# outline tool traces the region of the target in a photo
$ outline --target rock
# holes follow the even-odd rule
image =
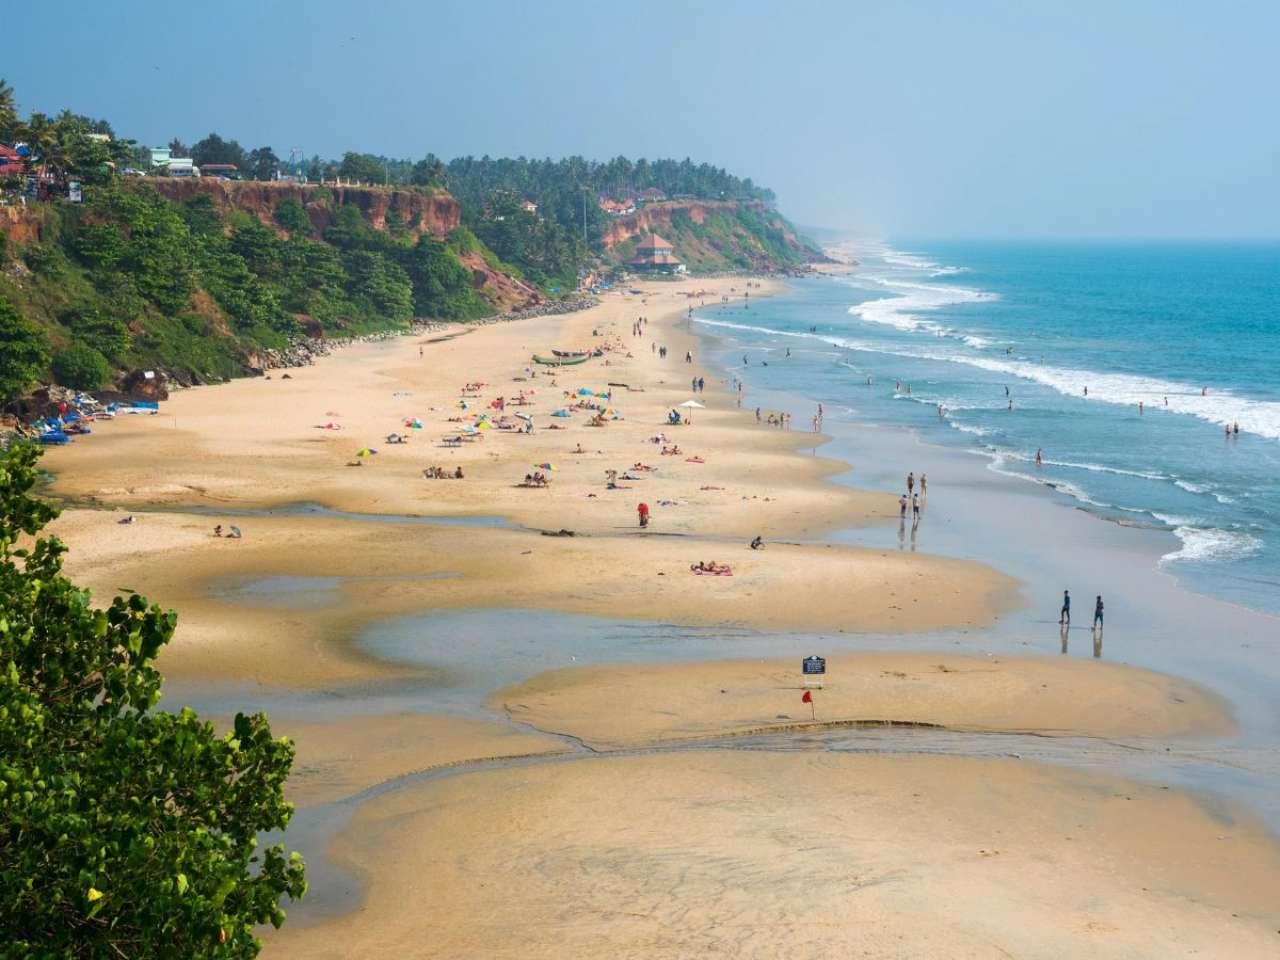
[[[135,370],[126,374],[121,381],[121,392],[134,400],[160,401],[167,400],[169,396],[167,386],[168,377],[163,371],[155,370],[146,371],[142,370]]]

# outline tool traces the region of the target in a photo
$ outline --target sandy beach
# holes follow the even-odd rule
[[[273,724],[299,746],[290,796],[302,809],[349,809],[308,855],[322,872],[331,861],[359,878],[358,891],[267,934],[267,956],[776,956],[781,945],[801,956],[1175,956],[1230,947],[1229,956],[1271,955],[1280,860],[1274,841],[1247,817],[1164,787],[1040,764],[938,756],[800,754],[728,746],[746,734],[785,737],[858,722],[924,724],[957,731],[1211,743],[1234,728],[1230,707],[1193,683],[1116,663],[943,653],[860,653],[834,657],[812,716],[801,702],[797,663],[770,659],[642,664],[587,663],[530,676],[459,709],[432,706],[431,691],[451,684],[448,666],[380,660],[358,641],[372,625],[430,611],[539,610],[715,629],[914,637],[944,630],[979,632],[1024,602],[1017,579],[975,561],[828,542],[831,530],[897,524],[896,497],[831,482],[847,465],[823,456],[807,410],[792,410],[792,430],[771,426],[700,358],[702,345],[683,322],[690,307],[744,295],[745,279],[645,283],[642,295],[612,293],[590,311],[348,346],[309,368],[176,393],[158,416],[115,420],[90,441],[49,453],[53,494],[69,504],[53,529],[70,544],[68,571],[102,598],[127,585],[181,612],[177,637],[159,664],[169,677],[213,702],[232,687],[309,704]],[[603,355],[571,368],[537,368],[529,358],[555,349],[600,349]],[[532,417],[533,432],[488,428],[453,446],[477,415]],[[359,691],[361,715],[329,711],[324,697]],[[696,397],[690,424],[667,425],[667,412]],[[693,563],[723,563],[732,576],[696,576]],[[414,713],[389,698],[391,691],[417,690]],[[779,291],[773,281],[752,281],[751,299]],[[241,529],[241,539],[214,536],[214,524]],[[521,485],[536,470],[551,480],[547,487]],[[652,511],[648,528],[636,520],[640,501]],[[434,467],[461,479],[427,479]]]
[[[1280,876],[1280,857],[1260,829],[1246,821],[1230,821],[1167,789],[1008,760],[695,751],[676,755],[611,758],[467,775],[406,790],[365,805],[336,843],[336,854],[369,882],[367,897],[351,916],[312,927],[285,927],[273,956],[521,957],[775,957],[780,952],[807,958],[862,955],[897,958],[1210,956],[1262,958],[1276,952],[1274,887]]]
[[[784,728],[868,724],[920,724],[956,730],[1096,737],[1163,737],[1219,735],[1232,729],[1228,708],[1201,689],[1166,676],[1119,665],[1064,659],[868,653],[848,654],[829,664],[826,676],[804,678],[797,662],[751,661],[567,669],[544,674],[494,694],[491,702],[530,727],[578,737],[598,749]],[[806,688],[814,701],[812,711],[799,699]]]
[[[693,397],[689,381],[712,372],[683,358],[700,346],[677,320],[691,305],[745,292],[743,279],[652,284],[646,297],[614,295],[592,311],[472,329],[457,338],[411,337],[350,347],[308,369],[176,393],[160,416],[116,421],[99,442],[77,444],[46,459],[58,476],[51,491],[76,503],[112,505],[117,510],[67,509],[55,528],[73,547],[72,572],[102,592],[124,581],[182,612],[184,624],[163,665],[174,676],[246,677],[287,686],[377,673],[342,644],[359,623],[425,607],[527,606],[699,624],[747,624],[773,629],[918,631],[953,625],[981,626],[1017,600],[1014,581],[978,564],[833,546],[816,540],[825,530],[896,516],[895,498],[828,483],[844,465],[814,455],[815,434],[760,426],[723,385],[709,381],[689,426],[665,427],[666,412]],[[306,616],[210,602],[210,583],[235,575],[347,577],[338,602]],[[455,448],[439,443],[466,426],[459,420],[524,390],[530,405],[511,408],[534,418],[535,432],[488,430]],[[509,527],[375,523],[333,516],[253,516],[252,511],[301,503],[378,517],[501,518]],[[611,346],[604,358],[556,371],[532,370],[530,356],[556,346]],[[580,388],[610,393],[622,419],[587,427],[590,410],[552,418]],[[730,566],[733,577],[693,577],[689,565],[714,560]],[[545,489],[518,486],[541,462],[556,466]],[[214,538],[214,523],[242,528],[244,540]],[[651,317],[651,336],[630,337],[635,316]],[[626,478],[607,490],[605,471],[637,466]],[[120,510],[156,511],[131,524],[119,527]],[[653,510],[649,528],[639,531],[636,508],[643,501]],[[422,470],[437,466],[464,479],[424,479]],[[268,638],[246,657],[244,632]],[[767,549],[749,551],[747,540],[764,536]],[[404,445],[384,443],[393,431],[409,437]],[[651,347],[657,341],[669,347],[665,361]],[[538,534],[571,530],[573,538]]]

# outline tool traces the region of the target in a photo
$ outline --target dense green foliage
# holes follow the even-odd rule
[[[817,255],[818,251],[809,249],[805,242],[796,237],[789,224],[777,213],[757,204],[743,203],[709,210],[700,224],[684,211],[673,211],[671,229],[664,229],[664,237],[677,246],[692,269],[711,271],[728,269],[745,270],[773,269],[779,266],[798,266]]]
[[[252,958],[260,951],[253,927],[284,922],[281,897],[300,898],[306,889],[301,859],[278,844],[259,850],[258,834],[285,828],[293,811],[282,795],[295,752],[288,740],[273,738],[265,715],[236,715],[230,732],[221,737],[188,708],[177,714],[155,712],[162,680],[154,659],[173,634],[177,617],[135,594],[117,597],[103,610],[61,573],[65,547],[55,538],[43,538],[20,550],[18,538],[36,536],[57,512],[30,494],[38,478],[36,448],[20,443],[0,454],[0,932],[0,957]]]
[[[127,165],[148,167],[148,152],[116,136],[107,122],[64,112],[53,118],[35,112],[23,121],[9,86],[0,80],[0,139],[26,139],[44,167],[86,182],[83,205],[38,205],[23,216],[40,219],[39,242],[0,244],[0,294],[41,331],[0,323],[0,334],[24,346],[12,357],[0,358],[0,393],[24,389],[50,368],[41,344],[47,341],[54,357],[74,347],[73,362],[59,361],[64,378],[89,383],[100,370],[89,349],[105,358],[114,370],[152,366],[192,380],[220,379],[243,371],[263,349],[282,347],[303,329],[342,335],[403,327],[412,316],[471,320],[495,309],[472,281],[478,255],[492,270],[511,273],[552,293],[569,292],[598,261],[617,263],[629,253],[627,245],[606,250],[605,237],[614,222],[599,206],[602,198],[631,198],[646,190],[697,201],[732,201],[696,225],[676,208],[669,239],[693,270],[768,269],[795,264],[808,255],[784,220],[769,207],[773,192],[711,165],[671,160],[502,159],[465,157],[445,163],[431,153],[416,161],[348,151],[340,160],[281,161],[269,146],[248,151],[233,139],[212,132],[189,147],[175,137],[169,149],[200,164],[231,163],[245,178],[272,179],[280,169],[292,176],[395,185],[430,196],[447,187],[461,203],[463,226],[442,242],[388,210],[381,229],[374,229],[355,204],[339,203],[325,186],[308,191],[305,208],[294,196],[252,214],[200,191],[165,192],[195,198],[175,203],[141,181],[116,175]],[[31,273],[2,269],[15,259]]]
[[[48,361],[47,341],[42,331],[24,319],[12,305],[0,296],[0,402],[6,402],[22,395],[36,382]]]
[[[287,237],[242,210],[218,208],[207,192],[179,204],[144,183],[121,181],[86,189],[84,204],[43,206],[45,241],[10,249],[32,272],[22,283],[0,273],[0,294],[45,330],[0,313],[0,336],[15,342],[0,361],[0,391],[16,396],[49,369],[49,357],[39,346],[51,340],[56,358],[76,344],[75,372],[60,359],[58,380],[69,385],[87,385],[93,378],[84,362],[90,348],[116,368],[155,367],[200,379],[217,379],[241,372],[253,351],[281,347],[301,330],[298,317],[308,318],[329,334],[343,335],[402,327],[415,315],[467,320],[492,313],[494,307],[477,292],[451,245],[395,226],[375,231],[356,206],[315,198],[330,226],[317,236],[307,210],[293,198],[282,201],[272,216]],[[498,260],[471,237],[470,243],[496,265]]]
[[[52,369],[54,377],[58,383],[70,388],[84,390],[96,390],[109,380],[111,370],[105,356],[95,348],[83,343],[76,343],[54,355]]]

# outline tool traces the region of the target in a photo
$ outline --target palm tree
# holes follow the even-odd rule
[[[66,168],[67,159],[56,123],[45,114],[33,111],[23,132],[32,152],[31,162],[38,162],[53,171],[60,173]]]
[[[19,125],[16,102],[13,89],[4,79],[0,79],[0,140],[7,141],[13,139]]]

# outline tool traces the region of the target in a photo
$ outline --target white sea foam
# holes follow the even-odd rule
[[[866,322],[889,326],[902,331],[911,332],[924,331],[939,337],[956,337],[975,347],[985,346],[989,341],[924,318],[920,314],[960,304],[992,301],[999,298],[994,294],[952,284],[928,284],[893,278],[867,275],[869,279],[881,285],[893,295],[863,302],[850,307],[848,312]]]
[[[1190,416],[1221,426],[1238,423],[1245,432],[1268,439],[1280,440],[1280,402],[1254,400],[1226,391],[1211,391],[1202,396],[1199,389],[1185,384],[1137,375],[1056,367],[1020,359],[995,358],[962,351],[948,351],[925,347],[899,347],[827,334],[801,333],[702,318],[694,318],[705,324],[768,334],[816,339],[839,348],[918,359],[964,364],[995,373],[1040,384],[1066,396],[1083,398],[1083,387],[1089,387],[1088,401],[1136,408],[1140,400],[1145,404],[1149,416],[1167,412]]]
[[[1217,562],[1241,559],[1255,553],[1262,545],[1259,539],[1245,532],[1224,530],[1219,528],[1196,526],[1194,520],[1155,513],[1154,517],[1170,526],[1180,542],[1180,548],[1162,556],[1160,561],[1162,565],[1177,562]]]
[[[1058,479],[1052,479],[1012,469],[1007,465],[1008,455],[1005,453],[988,451],[987,455],[991,457],[988,468],[997,473],[1048,487],[1084,503],[1101,508],[1111,508],[1111,504],[1095,499],[1077,485]]]
[[[1150,413],[1164,410],[1193,417],[1225,427],[1239,422],[1242,430],[1269,439],[1280,440],[1280,402],[1251,400],[1228,391],[1212,390],[1202,396],[1200,386],[1138,375],[1050,366],[1027,358],[992,357],[969,351],[946,352],[930,349],[887,349],[877,346],[876,352],[971,365],[980,369],[1041,384],[1065,396],[1082,397],[1087,386],[1090,400],[1135,408],[1141,401]],[[931,284],[866,272],[859,276],[890,289],[898,294],[849,307],[849,313],[867,322],[890,326],[902,331],[927,333],[937,337],[958,339],[977,352],[992,345],[989,339],[921,318],[919,314],[947,306],[997,299],[994,294],[952,284]],[[885,247],[873,250],[887,265],[937,276],[936,271],[948,269],[921,256]]]
[[[948,420],[948,425],[959,431],[973,436],[982,437],[986,437],[992,435],[993,431],[980,427],[972,425],[958,423],[953,420]]]

